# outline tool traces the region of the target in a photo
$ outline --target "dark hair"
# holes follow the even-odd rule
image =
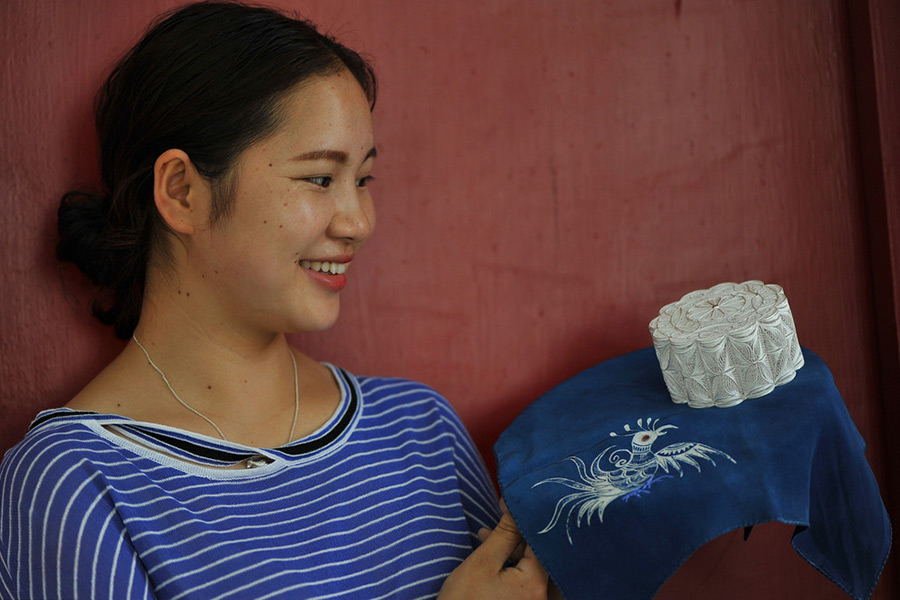
[[[320,32],[308,21],[291,18],[269,8],[229,2],[203,2],[183,7],[163,16],[114,68],[95,100],[95,119],[101,150],[102,195],[73,190],[62,197],[58,213],[59,240],[57,258],[74,263],[101,289],[93,303],[93,314],[125,340],[132,335],[140,314],[146,269],[151,249],[163,260],[169,257],[165,236],[166,228],[153,202],[154,163],[159,155],[172,147],[185,151],[201,175],[210,182],[213,193],[210,224],[228,215],[231,207],[232,169],[238,154],[273,131],[279,123],[279,101],[297,84],[315,75],[333,75],[345,69],[354,75],[374,108],[377,86],[372,68],[360,55]]]

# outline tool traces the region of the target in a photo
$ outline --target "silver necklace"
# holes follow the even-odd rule
[[[154,363],[145,347],[141,343],[134,334],[132,338],[143,352],[151,367],[159,373],[174,398],[185,408],[203,419],[212,426],[223,440],[228,441],[226,437],[218,426],[208,417],[189,405],[179,397],[172,387],[163,371]],[[286,444],[292,441],[298,416],[299,404],[299,391],[297,365],[293,352],[289,350],[290,356],[292,361],[295,392],[294,412],[292,423]],[[260,466],[255,463],[251,465],[250,461],[256,460],[252,458],[248,460],[248,467],[253,466]]]

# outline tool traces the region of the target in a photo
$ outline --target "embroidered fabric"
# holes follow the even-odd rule
[[[733,406],[747,399],[760,397],[794,378],[796,371],[803,366],[803,358],[787,299],[781,286],[752,280],[741,283],[721,283],[709,289],[691,292],[678,301],[664,306],[649,325],[653,342],[666,385],[674,402],[685,403],[694,408]]]
[[[652,348],[648,348],[599,364],[554,388],[531,405],[501,435],[495,447],[502,495],[522,534],[568,600],[603,598],[649,599],[695,550],[718,535],[771,520],[798,526],[791,543],[799,554],[855,599],[863,600],[872,594],[891,547],[891,526],[874,476],[864,456],[865,445],[853,423],[825,364],[813,352],[803,350],[806,364],[793,381],[765,396],[727,410],[699,411],[671,402]]]

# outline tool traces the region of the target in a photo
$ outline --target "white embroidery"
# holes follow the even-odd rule
[[[572,544],[570,525],[573,513],[577,510],[576,525],[580,528],[583,518],[589,526],[592,516],[596,513],[602,523],[605,509],[614,499],[621,498],[626,501],[650,492],[650,488],[655,482],[671,477],[670,468],[683,476],[681,463],[692,465],[700,472],[700,464],[694,459],[704,459],[717,466],[711,455],[721,455],[736,465],[735,460],[727,454],[709,446],[695,442],[683,442],[671,444],[654,453],[651,449],[652,444],[670,429],[678,429],[675,425],[658,426],[659,419],[648,418],[645,426],[642,419],[637,420],[638,431],[634,431],[626,424],[624,434],[611,433],[609,437],[631,436],[631,449],[607,447],[593,461],[588,468],[580,458],[573,456],[568,458],[576,465],[580,481],[561,477],[553,477],[534,484],[532,488],[547,483],[559,483],[575,490],[558,501],[549,524],[540,533],[550,532],[568,506],[566,529],[568,540]],[[657,476],[659,468],[667,474]],[[604,457],[609,467],[603,469]]]

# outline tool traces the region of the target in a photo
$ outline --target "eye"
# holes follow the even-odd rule
[[[317,177],[311,177],[303,178],[303,181],[306,181],[323,188],[328,188],[332,181],[332,176],[319,176]]]
[[[368,184],[375,179],[373,176],[369,175],[362,178],[356,181],[356,186],[362,188],[367,187]]]

